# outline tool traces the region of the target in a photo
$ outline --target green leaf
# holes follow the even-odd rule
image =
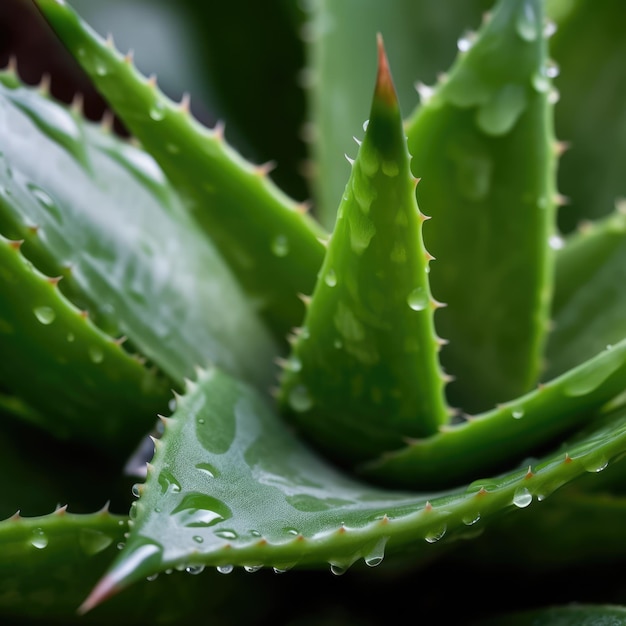
[[[371,567],[380,563],[385,555],[410,555],[414,564],[434,553],[434,545],[462,536],[495,513],[528,507],[535,498],[544,499],[560,486],[583,474],[601,459],[605,462],[626,451],[626,416],[620,414],[577,443],[564,448],[537,463],[503,475],[444,492],[415,493],[385,490],[354,481],[313,456],[290,432],[252,389],[215,369],[202,373],[180,400],[175,415],[165,421],[165,430],[148,471],[148,478],[131,513],[132,527],[126,546],[83,606],[85,610],[141,578],[172,567],[218,566],[223,572],[240,565],[252,570],[262,566],[282,570],[295,566],[313,568],[329,563],[337,574],[361,558]]]
[[[608,215],[618,199],[626,196],[626,94],[626,41],[624,37],[623,22],[626,17],[625,5],[619,0],[604,0],[600,4],[582,0],[570,0],[566,2],[551,2],[557,29],[550,41],[550,50],[555,63],[551,65],[551,72],[558,75],[554,81],[560,95],[555,123],[557,137],[570,146],[559,164],[559,189],[568,199],[568,204],[559,214],[559,226],[564,233],[573,232],[582,220],[595,219]]]
[[[55,280],[50,280],[32,267],[20,253],[19,245],[0,236],[0,342],[3,357],[0,361],[0,380],[47,419],[38,424],[60,436],[78,438],[108,450],[113,456],[128,455],[137,440],[152,428],[157,412],[165,410],[170,394],[168,383],[122,349],[120,344],[94,326],[79,310],[68,302],[57,288]]]
[[[451,403],[469,412],[483,411],[528,391],[537,381],[549,313],[553,263],[548,241],[554,230],[554,199],[555,153],[552,135],[550,89],[543,25],[542,3],[538,0],[501,0],[467,51],[461,52],[449,74],[435,87],[432,96],[420,106],[407,125],[413,174],[423,179],[417,191],[421,211],[433,218],[424,229],[425,246],[436,258],[429,276],[434,297],[448,304],[437,316],[437,332],[450,343],[440,353],[445,370],[457,379],[447,387]]]
[[[23,252],[40,270],[50,276],[64,276],[59,288],[79,307],[88,310],[97,324],[115,336],[127,336],[132,347],[158,365],[177,385],[194,375],[194,367],[214,363],[264,389],[274,380],[271,363],[278,347],[253,311],[228,267],[180,206],[180,202],[152,157],[94,125],[84,122],[79,114],[53,102],[34,89],[22,87],[14,76],[5,73],[0,80],[0,233],[12,239],[24,239]]]
[[[553,377],[582,362],[610,345],[614,344],[626,337],[626,293],[623,287],[626,283],[626,204],[621,204],[614,213],[594,223],[588,223],[562,241],[563,246],[557,253],[552,327],[546,350],[547,367],[544,377]]]
[[[483,472],[493,472],[533,453],[537,446],[549,442],[588,421],[592,415],[624,390],[626,375],[626,338],[619,343],[559,377],[516,399],[487,412],[441,429],[441,433],[422,439],[416,439],[400,450],[383,455],[380,459],[363,467],[364,475],[382,480],[389,484],[418,488],[445,487],[477,478]]]
[[[106,508],[97,513],[80,515],[68,513],[64,507],[49,515],[38,517],[14,516],[0,523],[0,610],[5,620],[29,619],[48,624],[93,624],[130,623],[179,624],[192,620],[205,620],[207,613],[220,624],[231,626],[265,618],[273,606],[271,580],[247,579],[242,576],[225,577],[215,573],[200,577],[177,573],[137,584],[131,593],[121,594],[86,616],[77,614],[79,603],[118,552],[128,530],[127,517],[108,514]],[[244,603],[236,601],[243,592],[248,600]]]
[[[323,266],[303,324],[286,365],[281,392],[281,405],[304,433],[344,464],[369,459],[381,452],[401,446],[407,436],[417,437],[430,435],[449,418],[443,391],[445,380],[438,363],[439,342],[434,329],[433,313],[439,304],[431,297],[428,281],[429,256],[422,243],[422,223],[425,219],[415,202],[415,180],[409,172],[409,158],[397,98],[382,44],[379,38],[379,72],[367,130],[352,169]]]
[[[173,103],[158,91],[154,81],[140,76],[128,58],[121,55],[95,33],[66,5],[55,0],[37,0],[37,4],[58,35],[131,131],[154,157],[185,201],[186,207],[226,260],[261,314],[278,337],[282,337],[303,318],[303,306],[296,294],[312,291],[315,276],[322,262],[324,249],[318,238],[325,234],[322,228],[306,214],[302,206],[287,198],[268,178],[266,166],[255,166],[245,161],[225,143],[220,126],[210,131],[193,120],[184,101],[180,105]]]
[[[309,19],[303,31],[309,62],[305,75],[310,114],[309,131],[314,163],[312,185],[316,203],[316,214],[328,229],[333,225],[349,171],[343,158],[344,153],[351,154],[353,149],[352,137],[360,135],[363,122],[367,117],[372,83],[376,75],[376,55],[372,45],[377,33],[382,33],[394,72],[401,111],[410,111],[418,100],[414,86],[416,81],[430,82],[453,61],[455,46],[459,34],[472,25],[479,23],[486,2],[478,0],[466,0],[462,2],[418,0],[344,0],[313,0],[305,5],[309,12]]]

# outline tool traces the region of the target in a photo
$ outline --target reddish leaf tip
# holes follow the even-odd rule
[[[108,576],[104,576],[97,584],[86,599],[77,609],[77,614],[83,615],[90,611],[104,601],[117,593],[120,589],[112,577]]]
[[[384,46],[382,35],[378,32],[377,36],[378,54],[378,71],[376,85],[376,98],[388,105],[393,106],[397,105],[397,96],[390,70],[388,60]]]

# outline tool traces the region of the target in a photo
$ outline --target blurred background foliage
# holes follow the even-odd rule
[[[349,171],[343,153],[355,154],[352,137],[362,135],[375,68],[375,33],[411,31],[410,46],[390,37],[385,40],[405,117],[419,104],[416,84],[433,84],[455,57],[458,41],[471,36],[493,0],[440,1],[414,0],[344,0],[334,3],[332,20],[320,17],[320,9],[331,0],[240,0],[225,3],[184,0],[74,0],[70,2],[101,35],[111,34],[120,51],[132,50],[138,68],[147,75],[156,74],[162,89],[176,101],[189,92],[194,115],[207,125],[226,120],[228,140],[245,156],[258,164],[273,160],[277,166],[272,176],[287,193],[298,200],[313,199],[320,219],[329,229]],[[612,210],[617,199],[626,195],[626,4],[621,0],[547,0],[547,12],[557,28],[551,39],[551,54],[559,71],[555,83],[561,97],[556,106],[556,135],[570,147],[559,163],[559,192],[569,200],[558,219],[563,233],[571,231],[581,220],[603,216]],[[15,54],[23,80],[35,84],[44,72],[52,75],[52,94],[68,102],[76,91],[83,92],[87,116],[98,120],[105,106],[67,53],[62,50],[28,0],[4,0],[0,5],[0,64]],[[338,37],[350,37],[349,52],[338,53]],[[397,24],[397,15],[407,12],[415,18]],[[324,136],[325,152],[320,152],[315,139]],[[320,74],[324,73],[324,92],[318,89]]]

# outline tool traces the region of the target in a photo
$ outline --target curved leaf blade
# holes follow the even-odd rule
[[[285,366],[280,402],[294,424],[342,464],[369,459],[383,451],[400,446],[406,437],[428,436],[449,419],[444,393],[445,379],[438,362],[439,343],[434,328],[434,313],[439,304],[431,297],[428,279],[429,256],[422,242],[422,224],[425,219],[415,202],[415,180],[409,173],[409,159],[398,101],[381,38],[379,38],[379,69],[369,122],[339,209],[337,221],[306,317]]]
[[[253,311],[228,267],[184,211],[161,170],[149,155],[95,126],[31,88],[22,87],[13,75],[3,75],[0,84],[0,233],[12,239],[24,239],[24,253],[42,271],[51,276],[64,276],[60,289],[79,307],[89,310],[97,324],[112,333],[127,336],[134,348],[152,361],[180,387],[185,377],[193,377],[195,367],[215,363],[265,390],[274,380],[271,362],[278,349],[270,335]]]
[[[510,400],[532,388],[537,381],[548,322],[552,279],[553,254],[547,242],[554,232],[555,158],[545,39],[543,35],[543,3],[538,0],[501,0],[467,51],[461,53],[449,73],[407,123],[412,173],[422,179],[417,191],[420,209],[433,218],[424,230],[425,245],[436,259],[429,277],[434,296],[448,305],[437,317],[438,333],[450,343],[440,352],[444,369],[456,378],[447,388],[451,404],[471,413],[487,410],[497,403]]]
[[[377,461],[363,467],[363,474],[390,484],[416,488],[445,487],[476,478],[480,473],[496,471],[503,466],[533,453],[537,446],[547,443],[590,420],[593,414],[626,389],[626,343],[625,339],[563,375],[512,401],[444,429],[438,434],[411,442],[404,448],[384,455]]]
[[[124,351],[120,344],[95,327],[79,310],[68,302],[57,288],[56,283],[35,270],[23,257],[17,244],[0,237],[0,343],[3,357],[0,361],[0,380],[46,418],[37,424],[61,436],[83,439],[117,456],[128,454],[139,439],[153,427],[157,412],[165,409],[171,394],[168,382]]]
[[[556,256],[555,290],[552,310],[553,322],[546,349],[546,364],[545,378],[554,377],[604,349],[608,345],[612,345],[626,337],[626,293],[623,287],[626,283],[626,204],[620,204],[614,213],[594,223],[589,223],[565,239]]]
[[[414,563],[430,555],[435,543],[445,545],[448,540],[463,535],[475,521],[488,519],[491,514],[528,506],[536,496],[540,500],[586,471],[602,457],[605,462],[626,451],[626,415],[619,414],[584,439],[544,459],[533,466],[448,491],[421,493],[389,491],[354,481],[311,454],[281,422],[254,390],[214,369],[202,373],[180,400],[174,417],[168,419],[139,498],[131,512],[132,528],[125,548],[82,607],[87,610],[126,586],[168,567],[210,565],[228,569],[232,566],[288,568],[292,566],[315,568],[328,563],[338,572],[360,559],[374,566],[387,554],[410,554]]]
[[[304,307],[296,294],[310,292],[323,258],[324,247],[318,240],[326,232],[296,204],[271,183],[264,166],[256,167],[245,161],[226,144],[219,128],[211,131],[194,122],[185,105],[174,104],[157,90],[154,82],[139,75],[130,62],[99,37],[67,5],[51,0],[37,0],[37,4],[60,38],[127,126],[159,164],[181,196],[193,217],[227,261],[260,313],[281,340],[290,329],[301,321]]]

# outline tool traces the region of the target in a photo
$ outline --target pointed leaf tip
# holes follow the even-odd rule
[[[378,59],[378,70],[375,93],[375,98],[391,106],[396,106],[398,102],[395,88],[391,74],[382,36],[381,33],[377,33]]]
[[[114,578],[108,575],[102,578],[93,589],[83,603],[77,608],[77,614],[82,616],[90,611],[100,604],[120,591],[121,589],[117,584]]]

